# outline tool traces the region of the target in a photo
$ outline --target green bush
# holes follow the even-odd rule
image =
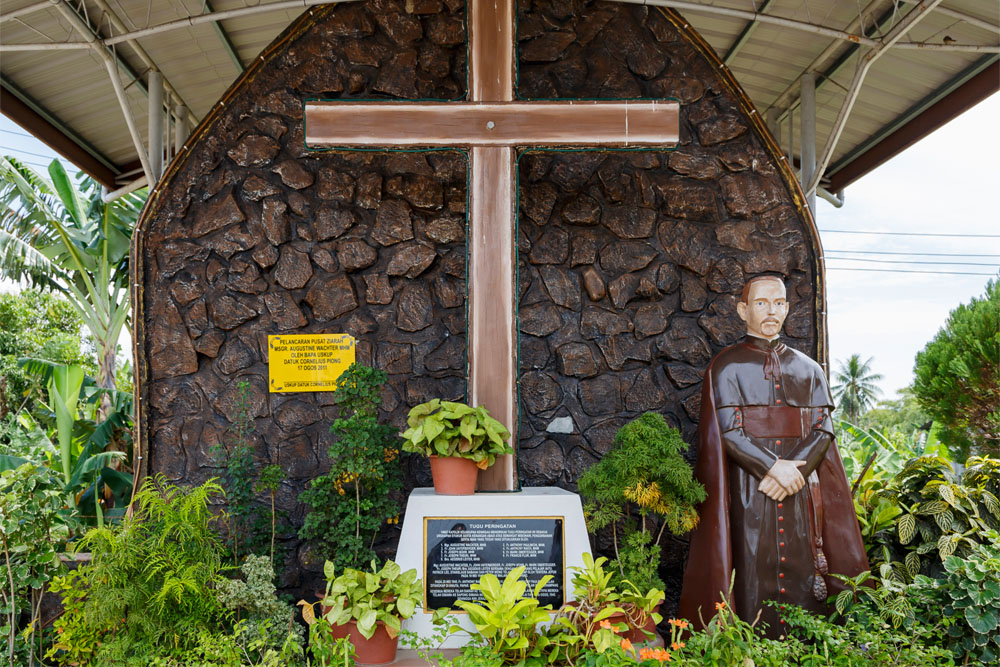
[[[917,355],[914,370],[916,378],[913,389],[921,405],[931,417],[944,425],[941,436],[958,458],[965,458],[971,453],[1000,455],[1000,280],[989,280],[985,295],[955,309],[934,339]]]

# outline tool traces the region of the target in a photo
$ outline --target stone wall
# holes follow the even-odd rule
[[[784,329],[791,345],[813,356],[818,352],[816,255],[806,219],[736,90],[700,50],[698,41],[658,9],[579,1],[519,3],[519,95],[524,98],[674,98],[680,101],[680,145],[672,152],[532,152],[520,157],[519,280],[521,443],[520,466],[523,484],[574,487],[576,478],[607,451],[619,426],[647,410],[658,411],[692,443],[696,442],[702,372],[711,358],[746,332],[734,309],[745,278],[766,270],[786,275],[792,311]],[[677,595],[687,542],[669,539],[661,571]]]
[[[463,2],[415,2],[407,12],[402,1],[380,0],[313,10],[315,20],[301,20],[272,46],[263,63],[235,86],[200,129],[151,200],[138,232],[139,338],[141,421],[148,453],[147,470],[190,485],[219,474],[208,451],[226,435],[239,382],[250,383],[255,455],[261,465],[279,463],[289,474],[278,495],[278,505],[298,527],[305,511],[296,498],[309,480],[328,469],[329,426],[337,415],[330,392],[273,394],[267,392],[267,335],[347,332],[358,338],[357,359],[389,373],[382,417],[403,425],[408,407],[436,396],[461,399],[465,396],[467,158],[459,151],[396,153],[307,151],[301,134],[303,98],[454,98],[464,96],[466,55]],[[295,588],[322,568],[289,532],[283,543],[303,568],[289,567],[282,584]],[[423,461],[411,461],[409,485],[428,483]]]

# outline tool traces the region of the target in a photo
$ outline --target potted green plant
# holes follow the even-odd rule
[[[590,553],[582,553],[584,567],[569,567],[572,572],[571,584],[573,589],[574,600],[565,604],[559,611],[559,616],[565,617],[572,627],[586,639],[590,637],[598,628],[602,621],[606,621],[617,629],[625,629],[618,625],[625,622],[625,610],[620,605],[620,597],[614,586],[610,584],[613,572],[604,568],[607,558],[599,557],[595,560]]]
[[[697,506],[707,497],[704,488],[694,477],[692,468],[681,455],[688,447],[677,430],[668,426],[662,415],[648,412],[618,429],[612,450],[580,477],[578,484],[579,492],[585,499],[584,510],[590,533],[611,527],[615,558],[611,565],[616,571],[611,581],[619,590],[646,591],[665,588],[658,574],[662,536],[668,528],[675,535],[686,534],[698,524]]]
[[[436,493],[446,495],[468,495],[474,492],[479,469],[484,470],[494,463],[498,455],[514,453],[507,441],[511,434],[500,422],[490,416],[484,406],[474,408],[462,403],[434,399],[411,409],[408,415],[408,429],[402,433],[404,451],[423,454],[429,457]]]
[[[322,620],[329,624],[333,639],[348,637],[355,648],[356,663],[360,665],[379,665],[394,662],[402,620],[411,617],[422,598],[422,588],[415,569],[403,571],[397,563],[389,559],[380,570],[373,559],[369,572],[348,568],[337,577],[334,562],[326,561],[324,568],[327,583],[325,595],[318,603],[309,603],[303,600],[298,603],[303,609],[303,618],[310,626],[317,622],[314,605],[321,604]]]

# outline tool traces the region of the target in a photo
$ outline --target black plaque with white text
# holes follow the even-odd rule
[[[424,609],[428,611],[443,607],[454,608],[456,599],[478,602],[484,600],[481,592],[470,588],[483,574],[492,573],[502,581],[513,568],[523,565],[530,592],[544,575],[553,577],[539,593],[540,605],[551,604],[558,609],[564,602],[563,580],[564,576],[563,517],[450,518],[425,518],[425,570],[424,574],[425,600]]]

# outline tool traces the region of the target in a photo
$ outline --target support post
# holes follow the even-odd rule
[[[163,74],[156,70],[152,70],[149,75],[148,82],[148,137],[150,172],[150,181],[153,187],[159,180],[163,171],[163,124],[164,120],[163,97]]]
[[[810,209],[815,218],[816,212],[816,195],[815,188],[810,188],[816,169],[816,108],[815,95],[816,81],[815,76],[812,72],[801,75],[800,84],[800,116],[801,174],[800,181]]]
[[[186,109],[182,106],[178,106],[175,110],[174,139],[174,154],[176,155],[180,153],[188,136],[187,117]]]

